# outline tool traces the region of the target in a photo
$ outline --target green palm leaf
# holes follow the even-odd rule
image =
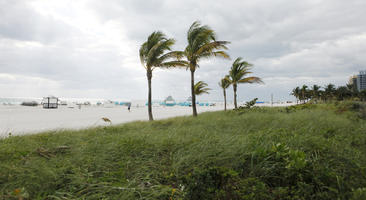
[[[218,84],[222,89],[227,89],[230,85],[231,84],[229,76],[224,76],[226,77],[222,78]]]
[[[194,86],[194,91],[196,95],[206,94],[210,94],[209,93],[208,91],[212,89],[208,88],[207,89],[208,84],[202,81],[198,81]]]

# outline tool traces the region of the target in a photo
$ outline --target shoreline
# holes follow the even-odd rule
[[[14,105],[12,106],[0,106],[0,137],[7,137],[11,132],[11,135],[22,135],[35,134],[46,131],[69,130],[76,130],[101,126],[107,126],[111,124],[108,122],[104,122],[101,118],[106,118],[110,119],[113,125],[136,121],[148,121],[147,108],[145,107],[132,107],[130,113],[125,106],[107,107],[85,106],[80,109],[76,108],[59,107],[58,109],[44,109],[40,106],[32,107]],[[192,111],[190,107],[153,107],[153,114],[155,120],[170,118],[180,116],[190,116]],[[219,106],[213,106],[211,107],[199,107],[198,110],[199,113],[211,111],[216,111],[223,110],[223,107]]]
[[[65,106],[61,106],[57,109],[43,109],[41,106],[31,107],[16,105],[8,106],[0,105],[0,137],[7,137],[11,132],[11,135],[22,135],[35,134],[47,131],[70,130],[77,130],[101,126],[107,126],[111,124],[102,120],[102,118],[106,118],[110,119],[113,125],[136,121],[148,121],[147,107],[145,106],[136,107],[136,106],[131,107],[131,112],[129,112],[125,106],[114,106],[110,107],[96,106],[82,106],[81,109],[77,108],[69,108]],[[190,116],[192,113],[192,108],[183,106],[163,107],[165,106],[154,106],[153,111],[154,119],[158,120],[181,116]],[[215,106],[198,106],[197,108],[199,113],[224,110],[224,105],[218,104]],[[293,104],[274,104],[273,107],[284,106],[288,106]],[[268,106],[272,106],[269,104],[258,104],[259,107]],[[233,104],[228,104],[228,110],[233,108]]]

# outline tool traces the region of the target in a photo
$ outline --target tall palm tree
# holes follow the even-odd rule
[[[297,105],[300,98],[300,92],[301,94],[300,89],[301,88],[297,87],[293,89],[291,95],[295,96],[297,103]]]
[[[303,103],[305,103],[307,99],[308,93],[308,88],[307,90],[308,86],[304,85],[303,85],[301,89],[301,98],[303,101]]]
[[[179,57],[179,51],[171,51],[171,47],[174,45],[175,41],[174,39],[168,38],[160,31],[156,31],[149,35],[147,41],[142,44],[139,50],[140,61],[147,72],[148,88],[148,110],[149,120],[151,121],[153,120],[152,109],[152,98],[151,87],[152,73],[155,68],[168,68],[178,66],[183,66],[186,64],[182,61],[176,60],[173,59]]]
[[[230,80],[229,76],[224,76],[226,77],[222,78],[220,82],[218,83],[221,88],[223,89],[224,101],[224,108],[225,112],[227,110],[226,107],[227,102],[226,101],[226,90],[230,85]]]
[[[317,102],[320,96],[320,90],[321,86],[319,86],[315,84],[314,84],[311,89],[311,94],[312,98],[314,98],[316,102]]]
[[[212,90],[206,86],[208,86],[208,84],[202,81],[198,81],[194,86],[194,91],[196,95],[207,94],[209,94],[209,92],[207,91]]]
[[[327,101],[329,99],[333,98],[335,94],[336,90],[335,85],[331,84],[329,84],[324,87],[325,100]]]
[[[261,79],[258,77],[253,76],[247,77],[246,78],[247,75],[252,73],[252,72],[248,70],[251,70],[252,64],[249,63],[245,61],[242,61],[242,57],[238,57],[233,63],[231,68],[229,72],[230,82],[233,86],[234,96],[234,104],[235,110],[237,107],[237,85],[243,83],[263,83]]]
[[[194,92],[194,74],[196,70],[199,66],[199,61],[205,58],[218,57],[229,58],[229,55],[223,50],[227,49],[226,45],[230,42],[224,41],[217,41],[215,32],[210,27],[205,25],[201,25],[200,22],[196,21],[190,27],[187,33],[187,38],[188,44],[185,49],[182,53],[187,59],[187,69],[189,69],[191,73],[191,90],[192,102],[193,116],[197,116],[196,103],[196,96]]]

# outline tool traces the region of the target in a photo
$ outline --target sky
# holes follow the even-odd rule
[[[322,86],[332,83],[338,86],[346,84],[350,76],[366,69],[366,0],[308,0],[304,1],[282,0],[199,0],[149,0],[111,0],[107,1],[91,0],[0,0],[0,97],[40,97],[51,95],[68,98],[91,98],[141,100],[147,99],[147,85],[146,72],[139,60],[138,49],[152,32],[159,30],[176,40],[173,50],[183,50],[187,44],[186,33],[191,24],[197,20],[215,30],[218,40],[230,41],[228,52],[232,60],[216,58],[201,61],[194,79],[207,82],[211,89],[210,94],[200,96],[198,100],[214,101],[223,99],[222,92],[218,85],[219,80],[227,74],[233,61],[239,56],[253,65],[253,75],[263,78],[264,84],[241,84],[238,88],[238,101],[246,101],[257,97],[261,100],[269,101],[272,93],[275,100],[294,100],[289,94],[295,86],[318,84]],[[186,99],[190,94],[190,72],[184,69],[157,70],[153,71],[152,89],[153,99],[163,99],[170,94],[176,99]],[[228,99],[232,100],[233,93],[231,86],[228,90]]]

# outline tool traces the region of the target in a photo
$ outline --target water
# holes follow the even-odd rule
[[[26,102],[35,101],[39,103],[41,103],[42,99],[40,98],[0,98],[0,105],[19,105],[23,102]]]

